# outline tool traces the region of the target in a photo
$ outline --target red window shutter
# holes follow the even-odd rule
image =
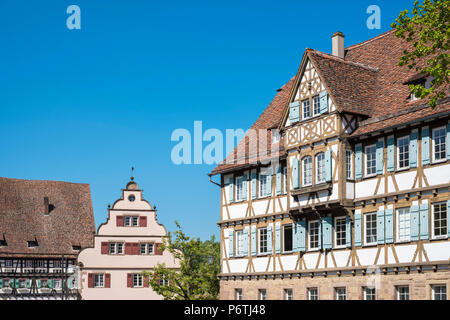
[[[139,255],[139,243],[133,243],[133,254],[135,255]]]
[[[105,288],[110,288],[111,276],[111,274],[107,273],[105,275]]]
[[[163,255],[163,254],[162,250],[161,252],[159,248],[161,244],[161,243],[155,243],[155,255]]]
[[[132,275],[133,274],[129,273],[127,275],[127,287],[130,288],[132,287]]]
[[[143,279],[144,283],[144,287],[149,287],[149,276],[144,276],[144,281]]]
[[[133,249],[132,247],[132,243],[127,242],[126,244],[125,242],[125,253],[126,255],[130,255],[133,254],[132,249]]]
[[[122,216],[117,216],[116,219],[116,226],[122,226],[123,228],[124,224],[124,217]]]
[[[140,216],[139,219],[139,223],[140,227],[147,227],[147,217],[145,216]]]
[[[108,242],[102,242],[101,245],[101,254],[108,254],[109,252],[109,246]]]
[[[94,288],[94,274],[90,273],[88,275],[88,288]]]

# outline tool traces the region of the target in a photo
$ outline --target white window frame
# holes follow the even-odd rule
[[[406,170],[410,168],[409,147],[410,149],[410,138],[407,134],[407,136],[404,136],[397,138],[396,150],[397,152],[397,160],[396,162],[398,171],[402,170]],[[400,140],[405,140],[406,138],[407,142],[405,145],[407,146],[407,152],[403,153],[407,155],[408,165],[406,166],[400,166]]]
[[[143,276],[140,274],[134,273],[132,277],[132,287],[135,288],[139,288],[143,287]]]
[[[311,107],[310,100],[308,99],[302,101],[302,119],[305,120],[311,118]],[[306,108],[305,107],[307,106],[309,115],[305,117],[305,112]]]
[[[311,186],[313,182],[313,169],[312,156],[305,156],[302,160],[302,186]],[[306,178],[306,173],[310,172],[310,183],[306,183],[305,180],[306,182],[305,176]],[[306,171],[307,167],[305,163],[307,161],[305,160],[310,160],[310,170]]]
[[[448,295],[447,289],[447,285],[443,283],[441,284],[435,284],[431,285],[431,288],[432,300],[447,300],[447,293]],[[436,287],[444,287],[445,289],[445,299],[436,299],[436,291],[435,293]],[[441,295],[443,294],[441,293],[440,293]]]
[[[405,301],[410,300],[410,289],[409,285],[397,285],[396,288],[397,300],[400,300]],[[405,293],[401,293],[400,290],[402,288],[407,288],[407,295],[407,299],[401,299],[402,294],[403,295],[406,295]]]
[[[335,300],[339,300],[344,301],[342,300],[347,300],[347,294],[346,287],[335,287],[334,290],[335,296]],[[343,295],[344,299],[340,299],[341,295],[342,297],[342,292],[338,292],[341,290],[343,290]]]
[[[282,188],[283,188],[282,192],[283,194],[287,194],[288,185],[287,184],[288,178],[287,171],[287,167],[285,164],[282,168],[282,173],[283,171],[282,178]]]
[[[54,279],[54,287],[52,288],[57,289],[61,289],[62,287],[62,279]]]
[[[318,184],[326,182],[325,175],[325,153],[323,152],[321,152],[315,155],[315,169],[316,177],[315,175],[316,183],[317,184]],[[319,161],[321,161],[321,166],[319,162]],[[321,160],[318,158],[321,157]],[[322,172],[319,171],[322,170]],[[321,177],[322,179],[319,178]]]
[[[364,214],[364,244],[369,246],[370,245],[376,245],[377,243],[377,213],[375,212],[369,212]],[[372,242],[367,242],[367,223],[368,219],[366,218],[369,216],[374,216],[375,222],[375,229],[374,227],[375,233],[375,240]]]
[[[287,300],[293,300],[293,289],[287,288],[289,289],[284,289],[284,299]]]
[[[244,234],[243,230],[237,230],[236,233],[236,256],[244,256]]]
[[[433,128],[432,131],[432,163],[436,163],[445,162],[446,160],[446,127],[444,126],[440,126],[442,127]],[[435,133],[439,130],[443,130],[444,134],[443,133],[444,141],[444,157],[440,159],[436,159],[435,146]]]
[[[353,177],[353,166],[352,159],[353,154],[352,150],[346,150],[346,178],[348,179],[352,179]]]
[[[320,99],[319,95],[312,97],[313,105],[313,116],[317,116],[320,115]],[[316,106],[318,106],[318,111],[316,114]]]
[[[235,289],[235,300],[243,300],[243,290],[241,289]]]
[[[364,174],[365,177],[371,177],[376,176],[377,173],[376,172],[377,161],[376,156],[376,144],[370,144],[372,145],[365,146],[364,151],[365,151],[364,154],[365,163]],[[374,155],[374,164],[373,169],[374,167],[374,173],[368,173],[368,167],[369,169],[368,162],[368,151],[366,151],[370,148],[375,148]]]
[[[258,289],[259,300],[267,300],[267,290],[265,289]]]
[[[311,226],[313,223],[317,223],[318,224],[317,231],[317,238],[319,235],[319,220],[313,220],[308,222],[308,251],[317,251],[319,250],[319,246],[317,244],[317,247],[313,248],[312,249],[311,242],[311,236],[312,238],[311,230]]]
[[[346,246],[346,226],[347,220],[345,216],[334,217],[334,247],[337,248],[345,248]],[[338,235],[337,224],[338,220],[343,220],[344,226],[343,232],[344,236],[344,244],[338,245]]]
[[[284,227],[282,228],[283,232],[283,248],[282,246],[283,252],[288,253],[293,251],[294,239],[293,235],[294,229],[294,228],[293,224],[287,224],[282,226]],[[290,227],[291,229],[292,236],[291,237],[291,250],[285,250],[285,245],[286,241],[285,232],[286,227]]]
[[[109,242],[108,247],[109,245],[109,254],[114,255],[119,255],[124,254],[124,250],[123,249],[124,245],[123,242]],[[114,250],[112,251],[111,249],[113,246]]]
[[[447,239],[448,237],[448,232],[444,232],[444,235],[435,236],[435,206],[438,205],[443,205],[444,209],[445,207],[446,215],[446,224],[447,228],[444,229],[447,230],[448,230],[448,227],[449,219],[446,204],[445,200],[444,202],[439,202],[433,203],[431,204],[432,210],[432,239]]]
[[[159,280],[159,285],[162,286],[168,286],[169,284],[169,280],[167,279],[165,274],[163,274],[161,278]]]
[[[409,242],[411,237],[411,224],[410,226],[411,220],[411,211],[409,207],[404,207],[396,209],[396,242]],[[400,228],[401,224],[400,218],[402,214],[405,214],[405,212],[408,212],[409,218],[406,223],[407,227],[409,224],[409,233],[408,238],[400,238],[401,236]]]
[[[364,300],[377,300],[376,297],[376,287],[363,287],[363,296]],[[368,299],[368,290],[374,290],[374,299]]]
[[[268,175],[264,173],[260,172],[258,175],[259,186],[258,191],[259,198],[264,198],[268,196],[267,191],[267,179]]]
[[[139,227],[139,216],[126,215],[125,217],[124,215],[124,226],[127,227]]]
[[[311,288],[307,288],[307,296],[308,300],[315,301],[315,300],[319,300],[319,292],[317,287],[309,287]],[[312,299],[312,297],[315,297],[315,299]],[[313,292],[314,290],[314,294],[312,294]]]
[[[139,251],[140,255],[150,255],[154,253],[154,244],[150,242],[142,242],[141,244],[140,242],[140,247]],[[142,253],[142,249],[144,248],[144,253]],[[151,250],[149,249],[152,248]]]
[[[104,274],[94,274],[94,288],[104,288],[105,286],[105,278]]]
[[[244,183],[243,176],[239,176],[235,178],[236,192],[236,201],[238,202],[243,200],[243,185]]]
[[[261,254],[268,254],[268,234],[267,227],[263,227],[265,228],[259,228],[258,231],[258,253]],[[263,230],[265,230],[266,233],[265,238],[265,245],[266,251],[264,252],[261,251],[261,244],[262,242],[261,235],[262,237],[261,232]]]

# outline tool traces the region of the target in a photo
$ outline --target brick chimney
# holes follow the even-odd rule
[[[335,32],[332,37],[332,55],[344,59],[344,35],[343,33],[338,31],[339,32]]]

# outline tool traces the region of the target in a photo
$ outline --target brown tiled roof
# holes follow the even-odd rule
[[[21,179],[0,178],[0,239],[5,238],[7,246],[0,246],[0,256],[54,256],[64,254],[68,257],[76,257],[77,253],[71,246],[92,247],[94,238],[95,226],[89,185],[56,181],[20,180]],[[49,209],[49,215],[45,217],[44,197],[48,197]],[[38,247],[28,248],[28,241],[33,241],[38,240]]]
[[[306,49],[306,56],[310,58],[316,68],[339,112],[344,112],[360,114],[368,117],[351,136],[355,136],[389,127],[413,120],[422,119],[440,113],[446,113],[449,109],[448,101],[443,103],[434,109],[422,106],[428,100],[409,101],[410,91],[405,81],[417,78],[417,71],[398,66],[399,59],[405,49],[410,49],[412,44],[396,37],[394,29],[364,42],[345,48],[345,59],[310,49]],[[257,121],[252,128],[269,128],[280,123],[288,111],[289,99],[294,86],[294,77],[274,99]],[[246,164],[230,163],[231,159],[236,159],[237,149],[227,157],[227,164],[221,163],[213,170],[212,174],[222,173],[228,170],[240,168]],[[450,91],[450,86],[446,85],[442,88],[448,97]],[[248,142],[241,142],[238,146],[243,144],[247,146]],[[247,158],[256,158],[253,156],[247,154]],[[279,153],[284,154],[283,149]]]

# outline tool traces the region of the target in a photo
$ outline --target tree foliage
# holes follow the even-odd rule
[[[152,272],[143,272],[144,276],[148,277],[149,284],[155,292],[163,296],[165,300],[215,300],[219,298],[219,285],[218,274],[220,270],[220,264],[219,243],[215,241],[215,237],[211,236],[210,240],[202,241],[198,238],[192,238],[188,236],[183,232],[179,223],[175,221],[177,229],[173,234],[169,232],[168,236],[164,241],[160,248],[170,252],[180,264],[180,269],[176,270],[168,268],[163,264],[159,264],[154,268]],[[168,285],[164,285],[159,281],[164,278],[168,281]]]
[[[430,97],[429,104],[433,109],[436,105],[437,100],[445,97],[445,87],[448,83],[449,72],[448,68],[449,58],[449,49],[450,43],[449,39],[450,31],[449,26],[450,16],[449,12],[450,0],[424,0],[422,4],[416,0],[410,16],[408,10],[402,11],[394,22],[391,27],[396,29],[396,36],[412,43],[413,47],[412,51],[404,50],[403,55],[399,61],[399,66],[405,66],[432,77],[431,87],[427,89],[422,84],[413,84],[409,87],[416,97],[421,98]]]

